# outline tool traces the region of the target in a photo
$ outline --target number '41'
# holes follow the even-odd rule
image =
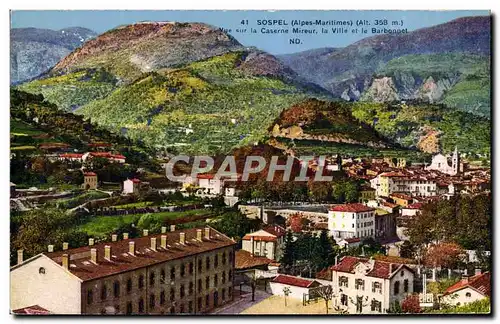
[[[248,20],[241,20],[241,24],[244,25],[248,25]]]

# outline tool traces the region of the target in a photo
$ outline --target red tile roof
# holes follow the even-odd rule
[[[97,265],[90,262],[90,246],[85,246],[77,248],[53,252],[44,254],[55,262],[61,265],[63,253],[70,255],[70,265],[69,270],[72,274],[85,281],[93,280],[99,278],[134,270],[175,259],[181,258],[222,248],[236,245],[236,242],[212,228],[210,228],[210,240],[205,239],[205,231],[202,227],[202,241],[197,241],[197,228],[190,228],[162,234],[145,236],[126,240],[121,240],[114,242],[106,242],[97,244],[91,247],[97,249],[98,255]],[[111,261],[104,259],[104,248],[107,244],[111,247],[112,257]],[[161,235],[167,235],[167,250],[160,247],[161,239]],[[134,256],[129,254],[129,242],[135,242],[135,248],[136,252]],[[158,247],[155,251],[151,249],[151,238],[156,238]],[[180,232],[185,233],[185,245],[179,244]]]
[[[287,275],[284,275],[280,274],[273,279],[272,282],[288,285],[293,286],[305,288],[308,288],[312,286],[316,286],[320,284],[316,281]]]
[[[354,238],[349,238],[343,239],[348,243],[356,243],[361,241],[361,239],[356,237]]]
[[[444,295],[448,295],[456,292],[467,287],[471,288],[475,290],[485,296],[491,296],[491,279],[490,272],[484,272],[486,273],[476,275],[466,279],[463,279],[446,289]]]
[[[251,240],[252,236],[254,240],[255,241],[274,242],[278,239],[277,238],[273,236],[259,236],[246,234],[242,239],[243,240]]]
[[[136,178],[132,178],[134,179],[126,179],[132,181],[134,183],[141,183],[141,180]]]
[[[14,310],[11,312],[17,315],[47,315],[51,313],[46,309],[38,305],[33,305],[31,306],[30,306]]]
[[[357,213],[362,212],[374,211],[375,209],[364,205],[360,203],[351,203],[353,204],[349,204],[339,205],[335,206],[330,209],[331,211],[342,212],[353,212]]]
[[[99,157],[111,159],[126,159],[126,157],[122,155],[118,154],[113,154],[109,152],[90,152],[90,155],[95,157]]]
[[[391,195],[390,193],[390,197],[394,197],[407,200],[411,200],[414,199],[410,196],[403,193],[392,193]]]
[[[243,250],[239,250],[235,252],[235,269],[241,270],[264,266],[274,263],[275,261],[266,257],[260,256],[252,256],[250,252]]]
[[[422,209],[423,203],[413,203],[415,204],[411,204],[403,208],[410,209],[419,209],[420,211],[421,207]]]
[[[84,174],[83,172],[84,176],[97,176],[97,174],[93,172],[84,172]]]
[[[380,278],[388,279],[392,277],[401,267],[406,267],[409,271],[413,272],[413,269],[409,268],[407,265],[403,264],[387,262],[376,260],[369,260],[365,258],[354,257],[350,256],[346,256],[336,265],[331,267],[332,270],[340,272],[353,273],[354,269],[358,263],[364,263],[373,262],[373,266],[366,276]]]

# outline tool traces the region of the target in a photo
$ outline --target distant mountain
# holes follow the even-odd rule
[[[15,28],[10,31],[11,42],[10,47],[11,73],[11,83],[16,84],[33,78],[48,70],[52,67],[62,58],[81,45],[86,41],[98,35],[91,30],[80,27],[72,27],[63,29],[57,31],[48,29],[30,28]]]
[[[121,27],[107,32],[86,43],[63,59],[52,69],[36,80],[20,85],[18,89],[31,93],[43,94],[46,99],[61,108],[88,117],[102,125],[150,145],[185,152],[203,152],[207,153],[226,152],[236,146],[252,144],[267,135],[267,128],[283,109],[310,96],[329,97],[329,93],[317,85],[305,82],[293,71],[273,56],[257,49],[244,47],[233,38],[215,27],[198,23],[161,23],[141,23]]]
[[[460,18],[443,24],[421,29],[405,34],[394,35],[386,34],[366,38],[344,48],[328,48],[278,56],[279,59],[306,80],[317,84],[329,91],[336,97],[351,101],[361,100],[384,101],[410,99],[418,99],[431,102],[443,103],[482,115],[489,116],[490,105],[489,98],[490,40],[491,18],[485,16]],[[439,76],[432,72],[439,69]]]

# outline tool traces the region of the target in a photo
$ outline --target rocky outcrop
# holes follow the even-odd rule
[[[86,41],[97,35],[94,32],[84,28],[74,27],[63,29],[58,31],[45,29],[31,28],[17,28],[11,30],[10,59],[11,72],[10,70],[11,83],[16,84],[34,78],[53,67],[59,60],[81,45]]]
[[[381,77],[383,78],[374,79],[371,85],[365,92],[360,99],[361,101],[380,102],[388,102],[399,101],[400,99],[393,81],[391,77]]]

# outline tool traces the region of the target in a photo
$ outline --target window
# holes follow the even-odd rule
[[[224,301],[226,298],[226,290],[224,289],[222,289],[222,300]]]
[[[470,298],[471,297],[471,293],[469,292],[468,292],[465,294],[466,298]]]
[[[375,293],[382,293],[382,284],[379,282],[373,282],[372,285],[372,292]]]
[[[155,282],[155,273],[153,272],[151,272],[149,278],[149,282],[150,286],[153,286]]]
[[[39,270],[39,274],[45,274],[46,272],[45,268],[44,267],[40,267]]]
[[[181,285],[180,288],[180,296],[181,298],[185,297],[185,289],[184,285]]]
[[[403,277],[404,275],[404,271],[401,271],[400,276]]]
[[[170,273],[170,278],[172,282],[175,278],[175,267],[172,267]]]
[[[127,281],[127,291],[128,293],[131,292],[132,288],[132,280],[130,277]]]
[[[352,224],[352,228],[355,228],[355,224]]]
[[[205,280],[206,289],[209,289],[210,287],[210,279],[208,275]]]
[[[138,303],[138,311],[139,313],[143,313],[144,311],[144,302],[143,298],[141,298]]]
[[[170,313],[173,314],[175,313],[175,308],[173,305],[170,309]]]
[[[198,287],[197,285],[198,289],[198,292],[201,292],[202,288],[202,280],[200,279],[198,279]]]
[[[93,291],[92,289],[88,289],[87,292],[87,303],[88,305],[92,304],[93,300]]]
[[[144,287],[144,276],[142,275],[141,274],[138,280],[138,288],[141,289]]]
[[[382,311],[381,302],[376,300],[377,299],[372,299],[371,304],[371,311],[376,311],[380,312]]]
[[[101,288],[101,300],[105,300],[107,297],[107,287],[104,283]]]
[[[230,252],[229,253],[229,262],[232,262],[233,260],[233,253],[235,252],[232,251]]]
[[[202,299],[200,296],[197,301],[198,312],[199,311],[202,309]]]
[[[120,283],[119,281],[115,281],[113,285],[114,297],[117,298],[120,296]]]
[[[226,252],[223,252],[222,257],[222,264],[225,265],[227,261],[227,257]]]
[[[409,283],[408,279],[404,279],[404,283],[403,284],[404,288],[403,288],[405,293],[407,293],[409,289]]]
[[[130,302],[128,302],[126,308],[126,314],[130,314],[128,315],[132,314],[133,310],[132,307],[132,303]]]
[[[400,282],[398,281],[397,280],[394,284],[394,294],[399,294],[400,288]]]
[[[194,266],[193,262],[190,262],[189,265],[189,274],[192,275],[194,271]]]
[[[171,287],[170,294],[170,301],[174,301],[175,299],[175,290],[172,288]]]
[[[218,258],[218,254],[217,253],[214,257],[214,267],[218,267],[218,260],[219,262]]]
[[[209,296],[208,293],[205,297],[205,307],[209,307]]]
[[[218,285],[218,275],[216,275],[218,274],[214,275],[214,287],[217,287]]]
[[[160,273],[160,283],[165,283],[166,273],[165,274],[165,269],[162,269]]]
[[[344,276],[340,276],[339,279],[339,287],[348,287],[348,278]]]
[[[358,290],[364,290],[364,280],[362,279],[356,279],[355,282],[355,288]]]
[[[201,272],[202,270],[202,261],[200,258],[198,261],[198,272]]]
[[[152,310],[155,306],[155,295],[153,294],[150,295],[149,304],[149,305]]]
[[[348,305],[348,296],[344,294],[341,294],[341,305],[346,306]]]
[[[185,263],[181,264],[180,271],[180,276],[183,277],[185,276],[185,264],[183,264]]]
[[[192,281],[189,283],[189,287],[188,294],[191,295],[192,295],[194,291],[194,283]]]
[[[358,313],[362,313],[363,303],[363,297],[361,296],[357,296],[356,299],[356,310]]]
[[[160,305],[164,305],[165,303],[165,292],[163,289],[160,294]]]
[[[209,269],[210,267],[210,258],[208,255],[206,258],[206,269]]]

